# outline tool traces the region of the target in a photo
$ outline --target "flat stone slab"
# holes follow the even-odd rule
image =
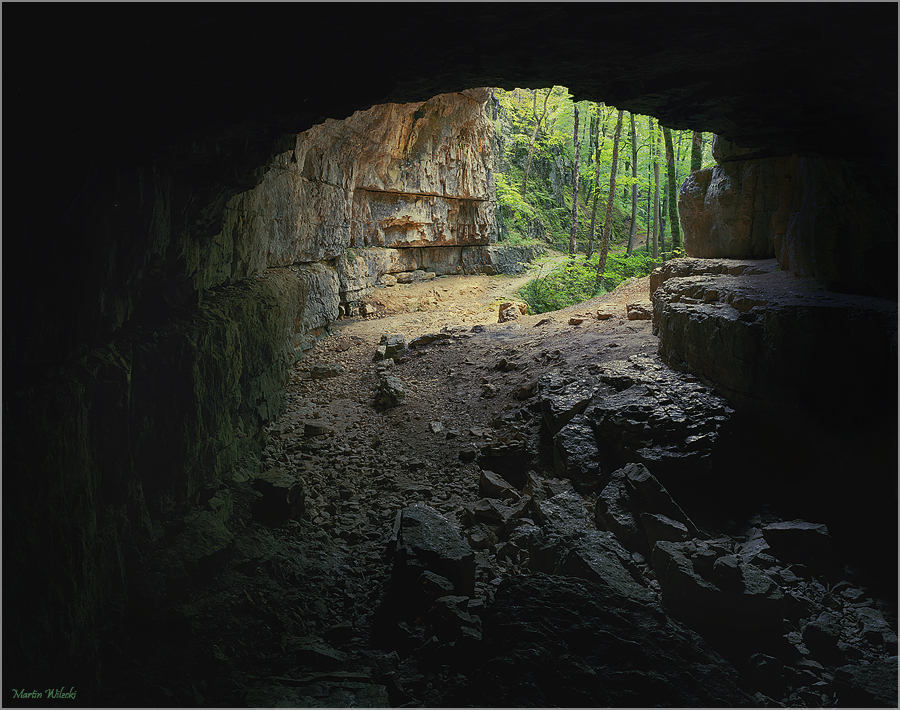
[[[659,337],[659,357],[672,368],[690,372],[713,384],[732,404],[764,416],[774,416],[787,423],[809,411],[895,411],[896,402],[897,302],[878,298],[832,292],[812,278],[797,277],[779,269],[775,260],[677,259],[651,275],[654,334]],[[879,387],[834,387],[836,374],[848,371],[847,348],[852,344],[854,362],[865,363],[866,373],[885,380]]]

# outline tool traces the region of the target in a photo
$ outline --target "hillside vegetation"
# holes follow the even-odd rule
[[[501,155],[495,172],[501,244],[540,244],[570,254],[565,262],[526,285],[519,293],[535,312],[553,310],[586,300],[612,289],[626,278],[648,274],[658,263],[682,254],[677,215],[677,187],[693,169],[712,165],[711,135],[663,128],[651,117],[629,114],[610,106],[584,101],[576,102],[565,87],[555,86],[549,89],[495,90],[491,108]]]

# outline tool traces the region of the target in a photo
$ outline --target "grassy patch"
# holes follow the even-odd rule
[[[518,291],[517,295],[528,304],[532,313],[543,313],[568,307],[585,301],[612,290],[629,278],[647,276],[655,265],[649,256],[642,252],[636,252],[630,257],[609,254],[603,277],[598,287],[596,276],[599,255],[595,254],[588,261],[582,256],[570,257],[545,274],[540,274],[529,282]]]

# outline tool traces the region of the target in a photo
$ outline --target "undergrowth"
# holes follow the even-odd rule
[[[631,257],[620,255],[608,255],[604,274],[598,287],[596,276],[599,254],[594,254],[589,260],[580,255],[570,257],[545,274],[540,273],[518,291],[518,296],[527,303],[531,313],[543,313],[569,307],[611,291],[628,278],[647,276],[656,265],[652,258],[645,251],[634,252]]]

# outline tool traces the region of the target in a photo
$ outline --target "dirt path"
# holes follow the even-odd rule
[[[533,278],[549,272],[566,258],[565,254],[551,251],[549,255],[520,275],[500,275],[442,276],[428,281],[375,287],[365,301],[377,310],[373,316],[342,319],[333,326],[334,334],[351,336],[377,342],[384,332],[398,332],[414,337],[421,334],[440,331],[444,327],[470,327],[497,322],[499,304],[505,300],[519,300],[515,292]]]

